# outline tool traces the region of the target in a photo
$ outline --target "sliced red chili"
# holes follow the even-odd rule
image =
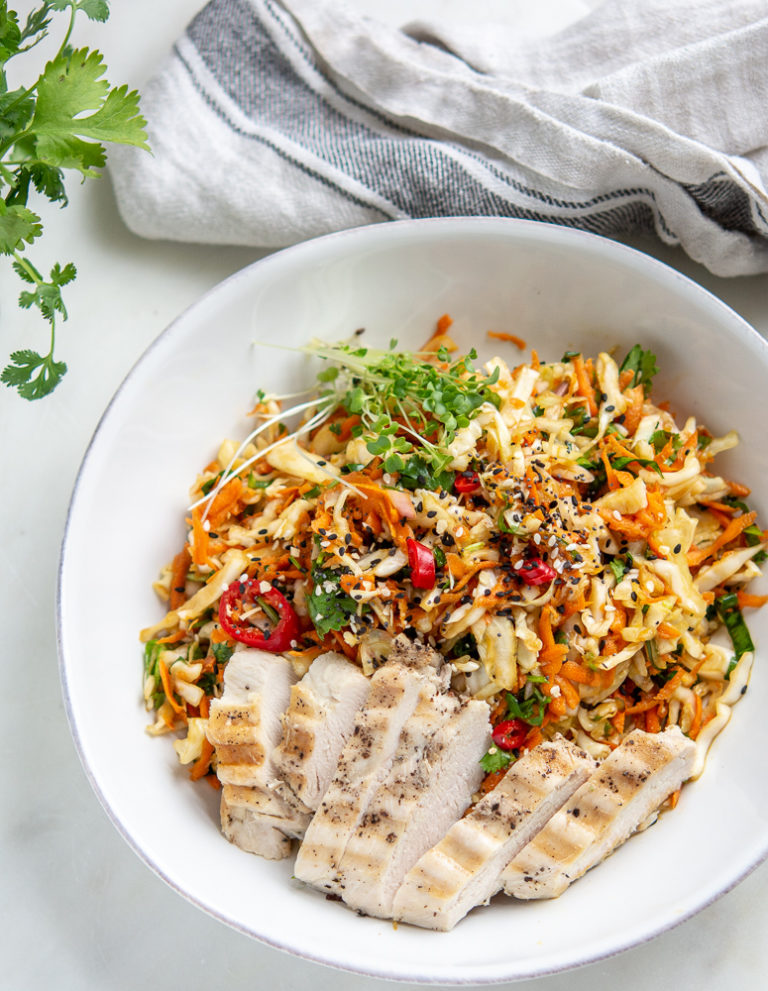
[[[224,631],[239,642],[271,652],[280,653],[295,646],[300,634],[298,617],[290,603],[277,589],[271,588],[265,592],[260,591],[262,582],[257,579],[232,582],[221,596],[219,603],[219,621]],[[279,617],[272,629],[263,629],[253,624],[244,614],[260,602],[274,610]]]
[[[505,751],[517,749],[524,743],[529,727],[522,719],[510,719],[500,723],[492,730],[492,738],[495,745]]]
[[[482,487],[478,473],[474,471],[468,470],[457,475],[454,481],[454,490],[458,493],[463,494],[475,492]]]
[[[518,574],[525,583],[532,586],[538,586],[552,581],[557,577],[557,573],[553,567],[540,558],[535,557],[525,561],[522,567],[517,572]]]
[[[434,587],[436,579],[435,557],[431,548],[413,538],[407,538],[406,542],[409,565],[411,569],[411,582],[415,588],[426,589]]]

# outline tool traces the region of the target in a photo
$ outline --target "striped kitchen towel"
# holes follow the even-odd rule
[[[520,217],[571,226],[610,236],[653,232],[721,276],[768,271],[768,8],[765,0],[607,0],[568,27],[548,36],[521,37],[514,24],[413,24],[402,31],[363,16],[343,0],[211,0],[194,19],[163,68],[145,89],[143,103],[154,155],[119,146],[111,152],[111,172],[121,214],[132,231],[147,237],[211,243],[277,247],[346,227],[401,218],[473,215]]]

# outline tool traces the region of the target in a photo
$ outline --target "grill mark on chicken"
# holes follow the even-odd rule
[[[301,811],[315,811],[334,775],[341,752],[353,730],[356,713],[368,696],[370,681],[341,654],[330,652],[317,657],[302,680],[291,688],[290,704],[282,719],[282,738],[273,755],[274,765],[287,786],[280,793]]]
[[[287,704],[291,686],[296,679],[290,663],[280,656],[253,649],[235,650],[225,669],[223,697],[212,701],[206,735],[216,751],[217,775],[222,783],[221,810],[222,831],[230,841],[248,851],[275,860],[290,854],[290,835],[299,835],[309,818],[297,819],[297,813],[274,792],[278,784],[271,757],[281,733],[280,717]]]
[[[366,815],[349,843],[341,868],[344,878],[344,899],[349,906],[369,915],[391,918],[395,893],[406,873],[426,850],[436,843],[464,811],[484,774],[479,762],[490,742],[489,710],[486,703],[473,700],[456,706],[439,723],[431,737],[416,742],[412,759],[393,771],[377,792]],[[403,746],[406,751],[413,741],[406,740]]]
[[[423,673],[392,658],[373,674],[367,703],[357,713],[354,730],[339,758],[336,773],[311,822],[298,853],[294,873],[297,878],[327,890],[342,893],[343,880],[337,872],[352,833],[365,813],[373,793],[389,772],[395,758],[402,730],[422,700],[443,687],[444,677],[431,667]]]
[[[522,757],[514,764],[494,790],[484,796],[464,818],[455,823],[439,843],[425,853],[408,873],[394,898],[393,912],[395,919],[424,927],[448,931],[475,906],[486,903],[498,889],[503,868],[586,779],[596,763],[582,751],[567,741],[560,739],[539,746]]]
[[[603,762],[590,778],[532,841],[504,869],[502,880],[506,893],[522,899],[558,897],[575,880],[606,857],[627,839],[691,774],[696,751],[695,744],[684,736],[677,726],[658,734],[649,734],[636,729]]]

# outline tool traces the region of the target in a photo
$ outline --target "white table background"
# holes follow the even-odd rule
[[[8,388],[0,388],[0,420],[3,470],[0,539],[2,578],[3,677],[6,701],[1,719],[4,781],[0,829],[0,989],[103,991],[135,989],[296,989],[377,991],[391,984],[329,969],[282,954],[223,926],[180,898],[144,866],[114,830],[86,781],[70,736],[60,694],[54,620],[58,554],[70,493],[86,446],[109,399],[140,354],[176,315],[226,276],[261,256],[257,250],[146,242],[128,233],[118,217],[108,178],[81,186],[73,177],[68,209],[42,208],[47,234],[30,255],[39,267],[72,260],[81,274],[65,294],[71,318],[59,331],[59,353],[71,369],[54,396],[34,404],[24,403]],[[700,991],[765,987],[768,967],[768,865],[764,864],[732,891],[694,917],[650,943],[585,968],[516,985],[541,991],[636,991],[673,986]],[[81,22],[75,41],[104,51],[112,82],[140,86],[152,74],[203,0],[115,0],[111,19],[105,26]],[[446,17],[525,14],[531,24],[573,16],[596,1],[560,0],[528,9],[516,0],[355,0],[359,7],[396,24],[430,12]],[[715,293],[768,336],[768,275],[727,280],[715,278],[680,254],[649,241],[635,245],[676,267]],[[36,316],[16,309],[18,282],[2,261],[0,276],[0,340],[3,360],[12,349],[33,346],[46,350],[46,329]],[[26,12],[33,4],[18,2],[10,5]]]

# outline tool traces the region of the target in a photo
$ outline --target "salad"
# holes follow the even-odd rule
[[[490,703],[493,744],[483,758],[483,791],[491,790],[521,754],[560,735],[602,761],[636,728],[653,734],[676,725],[698,746],[694,777],[701,773],[708,749],[747,686],[755,650],[744,615],[768,599],[749,590],[766,556],[767,535],[749,507],[749,487],[716,473],[715,457],[739,442],[734,431],[718,438],[693,418],[677,420],[669,405],[651,396],[656,357],[638,344],[627,355],[566,353],[554,359],[518,361],[527,344],[511,334],[491,334],[505,354],[477,367],[475,352],[458,356],[446,315],[419,353],[368,348],[361,334],[339,345],[313,341],[304,349],[319,361],[317,385],[307,393],[283,398],[259,392],[251,413],[255,429],[240,443],[228,438],[192,484],[187,539],[154,585],[168,612],[144,631],[144,698],[154,734],[180,733],[173,746],[192,776],[218,786],[215,750],[205,734],[211,701],[221,696],[224,670],[238,643],[285,655],[300,676],[329,649],[342,653],[369,677],[386,659],[398,633],[436,648],[449,663],[454,692]]]

